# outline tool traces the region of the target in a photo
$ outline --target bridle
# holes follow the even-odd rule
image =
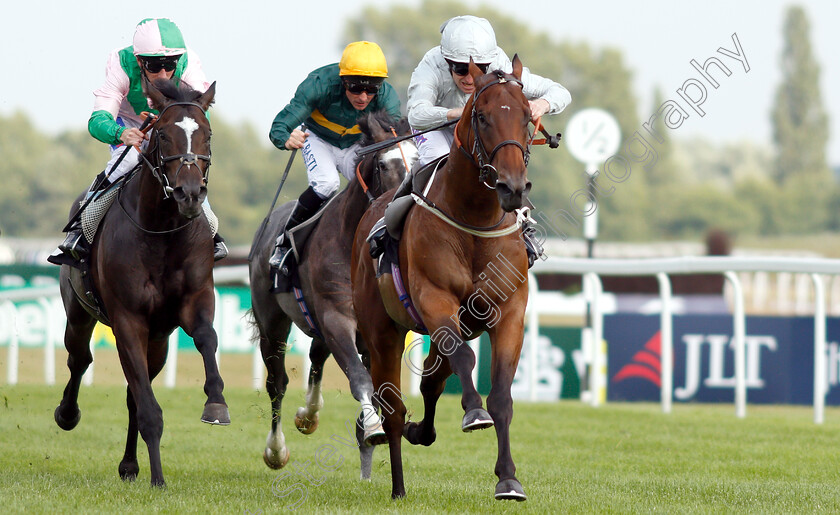
[[[202,173],[204,186],[208,183],[209,168],[211,163],[211,156],[202,154],[188,153],[165,156],[162,155],[159,130],[153,131],[153,143],[150,149],[145,153],[140,153],[141,157],[163,188],[163,194],[165,199],[169,198],[174,189],[170,184],[170,182],[166,174],[161,172],[161,168],[169,162],[180,159],[180,163],[176,171],[174,181],[177,182],[177,178],[184,166],[196,166]],[[194,102],[174,102],[166,106],[157,117],[158,121],[170,107],[177,106],[190,106],[199,108],[203,114],[205,110],[198,104]],[[200,159],[206,162],[204,170],[197,164]],[[151,155],[153,160],[160,164],[154,166],[147,156],[147,154]]]
[[[495,185],[498,179],[498,171],[492,164],[493,160],[500,149],[508,145],[515,145],[521,150],[526,167],[529,160],[531,143],[532,139],[529,134],[528,143],[524,145],[518,141],[510,139],[498,143],[488,155],[486,148],[481,140],[478,124],[478,114],[476,110],[477,101],[480,95],[489,88],[498,84],[514,83],[520,87],[524,87],[521,81],[506,74],[500,70],[490,72],[495,75],[495,80],[485,85],[473,94],[469,130],[475,133],[472,151],[468,153],[457,137],[458,127],[455,128],[455,137],[458,147],[479,170],[479,181],[490,189],[495,189]],[[488,184],[488,180],[492,180],[492,185]]]
[[[376,198],[383,193],[381,176],[382,172],[380,154],[387,151],[387,149],[391,147],[387,147],[372,154],[373,164],[373,188],[368,187],[361,174],[361,165],[365,158],[360,159],[356,166],[355,172],[357,180],[362,188],[367,198],[369,203],[373,203]],[[401,141],[398,141],[394,144],[399,148],[407,175],[411,173],[405,154],[402,148]],[[396,130],[392,126],[390,129],[395,138],[397,138]],[[372,191],[377,192],[375,195]]]
[[[167,163],[176,160],[181,160],[175,175],[175,181],[183,167],[194,165],[201,171],[197,161],[202,160],[206,162],[205,168],[202,172],[204,186],[208,181],[208,176],[211,159],[210,155],[190,153],[163,156],[160,143],[160,134],[158,130],[153,130],[153,143],[147,151],[140,153],[140,157],[150,170],[162,187],[164,199],[168,199],[173,191],[166,174],[161,172],[161,168]],[[152,235],[163,235],[177,232],[191,225],[197,218],[192,218],[185,223],[173,229],[161,231],[155,231],[144,228],[129,214],[122,202],[121,195],[124,188],[120,188],[119,193],[118,204],[129,220],[134,225],[143,232]],[[152,121],[150,126],[158,122],[169,108],[175,106],[190,106],[199,108],[203,114],[204,108],[196,102],[174,102],[166,106]],[[123,179],[127,182],[134,175],[133,173]],[[151,156],[152,160],[158,162],[157,166],[152,163],[147,155]]]

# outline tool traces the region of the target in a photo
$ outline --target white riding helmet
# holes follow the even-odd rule
[[[497,47],[495,33],[488,20],[470,15],[465,15],[452,18],[442,24],[440,30],[442,34],[441,41],[441,52],[444,58],[452,61],[466,63],[472,58],[475,63],[487,64],[493,61],[497,53]]]

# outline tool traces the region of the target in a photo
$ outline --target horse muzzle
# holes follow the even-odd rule
[[[523,206],[526,199],[531,188],[531,182],[523,179],[515,184],[511,184],[501,180],[497,180],[495,187],[502,209],[506,212],[510,212]]]
[[[206,186],[194,187],[177,186],[173,189],[172,196],[177,204],[179,213],[186,218],[191,219],[200,215],[203,211],[202,204],[206,198],[207,190]]]

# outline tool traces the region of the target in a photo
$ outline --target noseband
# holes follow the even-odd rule
[[[154,136],[154,141],[152,149],[147,153],[152,155],[155,161],[160,164],[156,166],[152,164],[145,154],[141,154],[141,157],[151,170],[153,175],[161,185],[163,189],[164,198],[167,200],[174,189],[171,185],[166,174],[161,172],[161,168],[167,163],[176,160],[181,160],[175,175],[175,182],[183,166],[188,166],[195,165],[201,172],[201,168],[198,165],[198,161],[202,160],[206,162],[205,168],[202,172],[204,186],[208,181],[208,175],[212,156],[192,153],[179,154],[167,156],[163,156],[161,151],[159,130],[155,130],[153,134]],[[177,102],[167,105],[158,116],[159,120],[169,108],[175,106],[191,106],[199,108],[203,114],[204,110],[199,104],[193,102]]]
[[[499,84],[513,83],[523,88],[522,82],[517,79],[505,76],[504,72],[497,70],[492,72],[495,76],[495,80],[485,85],[473,95],[472,102],[470,130],[475,133],[473,148],[471,152],[467,152],[458,141],[458,147],[480,171],[479,179],[488,189],[495,189],[495,184],[498,179],[498,173],[492,162],[499,150],[506,145],[515,145],[521,150],[526,167],[527,166],[530,154],[530,136],[527,146],[515,140],[505,140],[497,144],[489,154],[481,140],[478,128],[476,105],[478,98],[484,91],[493,86]],[[492,179],[493,185],[488,184],[488,179]],[[454,134],[457,141],[457,126]]]

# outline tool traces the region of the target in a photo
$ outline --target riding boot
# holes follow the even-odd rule
[[[288,231],[304,222],[314,215],[323,204],[325,200],[320,197],[310,186],[300,196],[282,231],[276,241],[274,250],[269,260],[269,265],[284,275],[288,275],[289,271],[287,260],[291,253],[291,242]]]
[[[89,245],[84,235],[81,222],[81,213],[79,213],[68,230],[64,241],[57,247],[64,253],[71,256],[77,261],[88,256],[90,250]],[[95,177],[82,202],[86,202],[90,197],[102,189],[102,186],[107,184],[107,180],[104,171]]]
[[[217,232],[213,237],[214,247],[214,261],[218,261],[227,257],[228,253],[228,249],[226,245],[223,237]]]
[[[68,231],[64,241],[57,247],[64,253],[71,256],[78,261],[86,257],[90,251],[88,243],[84,235],[80,219],[77,218],[73,223]]]

